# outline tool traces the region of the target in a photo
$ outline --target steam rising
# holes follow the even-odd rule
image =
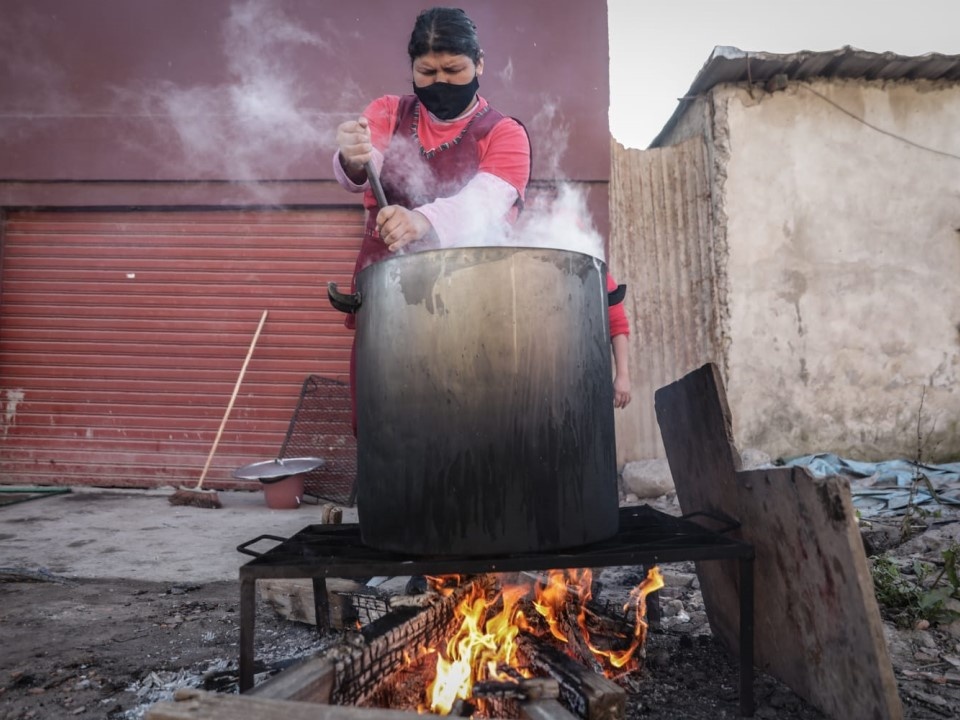
[[[604,240],[592,224],[583,191],[568,182],[559,186],[556,195],[542,200],[520,219],[510,235],[510,244],[519,246],[548,248],[585,253],[605,261]]]
[[[223,31],[224,49],[232,78],[228,85],[184,89],[170,86],[155,89],[147,98],[151,107],[170,118],[185,154],[200,174],[221,167],[232,180],[264,179],[257,166],[267,163],[273,172],[282,171],[277,159],[295,163],[306,154],[322,163],[335,146],[335,126],[346,116],[353,116],[372,99],[362,97],[356,85],[339,77],[332,80],[319,73],[309,76],[312,83],[330,83],[320,88],[322,97],[331,99],[333,112],[324,114],[309,108],[308,93],[297,78],[305,77],[296,51],[308,50],[316,55],[316,67],[324,67],[323,59],[332,64],[338,51],[320,35],[304,29],[274,5],[258,0],[247,0],[233,6]],[[464,196],[458,224],[460,232],[453,245],[513,245],[554,248],[584,252],[603,259],[604,242],[591,224],[582,191],[564,179],[560,163],[568,148],[570,130],[555,99],[544,97],[537,114],[525,123],[536,145],[537,176],[557,183],[549,192],[533,192],[526,211],[514,228],[501,221],[504,205],[502,196],[485,197],[486,189],[473,188]],[[418,152],[392,162],[403,166],[409,190],[415,195],[417,186],[423,186]],[[499,74],[507,87],[514,82],[513,63],[510,59]]]
[[[1,100],[0,133],[14,129],[20,136],[43,124],[26,124],[25,119],[61,121],[66,118],[123,120],[135,127],[135,131],[118,133],[114,143],[132,156],[146,157],[156,166],[156,178],[223,180],[247,183],[256,200],[269,205],[281,201],[269,181],[322,176],[334,150],[337,124],[356,115],[371,101],[350,78],[326,70],[342,66],[350,51],[340,43],[356,44],[363,39],[351,34],[307,28],[285,10],[297,7],[264,0],[240,0],[231,6],[218,36],[210,38],[223,52],[226,75],[188,84],[174,76],[145,85],[128,83],[126,77],[101,97],[102,107],[90,108],[90,97],[76,97],[70,68],[49,55],[43,39],[50,23],[41,13],[25,10],[9,23],[0,23],[0,41],[6,49],[0,58],[0,79],[12,86],[28,85],[32,91]],[[566,182],[560,166],[570,141],[570,128],[555,97],[537,97],[537,114],[522,118],[533,140],[537,183],[528,192],[527,207],[514,228],[502,220],[514,199],[485,186],[468,190],[459,209],[456,238],[445,244],[458,246],[483,244],[552,247],[575,250],[603,257],[603,240],[591,226],[581,185]],[[513,60],[507,57],[496,72],[506,96],[529,91],[518,87]],[[409,168],[406,187],[413,193],[423,182],[419,158]],[[172,42],[168,66],[179,70],[183,60]],[[144,122],[155,124],[154,133],[141,132]],[[204,77],[194,71],[186,77]]]
[[[184,88],[167,81],[141,91],[120,90],[117,96],[125,103],[137,103],[140,113],[156,119],[157,123],[170,126],[182,151],[170,160],[178,164],[178,175],[248,181],[287,177],[289,168],[303,163],[305,157],[319,163],[335,146],[335,128],[346,112],[353,114],[362,101],[356,84],[338,77],[336,89],[322,74],[304,74],[304,62],[319,69],[329,64],[336,51],[321,35],[302,28],[276,5],[258,0],[248,0],[233,5],[221,33],[230,76],[228,82]],[[323,111],[310,106],[310,98],[320,96],[333,100]]]

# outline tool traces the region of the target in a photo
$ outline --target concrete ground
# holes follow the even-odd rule
[[[263,534],[288,537],[307,526],[320,523],[324,500],[317,504],[306,503],[296,510],[274,510],[267,507],[262,492],[217,492],[223,508],[209,509],[170,505],[167,498],[171,490],[148,491],[84,488],[74,488],[71,492],[0,507],[0,568],[44,572],[76,579],[124,578],[185,584],[238,579],[240,566],[253,558],[236,551],[237,546]],[[356,509],[343,507],[343,522],[357,522]],[[251,549],[265,551],[276,544],[264,540]]]

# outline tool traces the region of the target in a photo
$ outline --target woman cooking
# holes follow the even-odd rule
[[[530,177],[530,144],[525,130],[519,122],[496,111],[477,91],[484,63],[475,25],[461,9],[437,7],[419,13],[408,44],[413,78],[413,95],[387,95],[374,100],[357,120],[346,121],[337,128],[338,149],[333,160],[334,174],[341,186],[352,192],[363,192],[367,216],[364,234],[354,270],[354,280],[361,270],[404,248],[414,251],[460,244],[480,244],[484,236],[499,232],[517,218]],[[379,175],[387,205],[379,208],[366,169],[371,166]],[[355,407],[355,348],[350,361],[351,387]],[[347,326],[353,328],[353,315],[347,315]]]
[[[386,95],[372,102],[358,119],[340,124],[337,133],[338,150],[334,158],[334,173],[341,185],[351,192],[364,192],[367,222],[354,274],[404,247],[415,250],[471,243],[517,218],[530,176],[530,145],[523,126],[494,109],[477,93],[484,63],[474,22],[460,9],[437,7],[419,13],[407,47],[413,73],[413,95]],[[378,209],[365,167],[369,161],[378,172],[388,206]]]

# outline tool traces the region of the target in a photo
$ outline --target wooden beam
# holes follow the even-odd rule
[[[335,664],[325,657],[310,657],[278,673],[255,687],[247,694],[266,699],[287,700],[330,704],[336,677]]]
[[[319,704],[259,698],[254,696],[218,694],[191,689],[182,689],[175,692],[174,700],[155,704],[146,714],[146,720],[415,720],[423,717],[416,713],[387,709]]]
[[[534,701],[524,702],[520,704],[520,715],[527,720],[580,720],[577,716],[572,713],[556,699],[544,699]]]
[[[259,582],[260,598],[270,607],[283,618],[316,626],[315,593],[312,579],[264,579]],[[337,629],[352,628],[356,623],[357,615],[348,594],[363,591],[364,585],[351,579],[327,578],[326,583],[329,611],[329,627]]]
[[[174,701],[166,701],[155,704],[147,711],[146,720],[414,720],[432,716],[412,712],[378,708],[330,705],[279,700],[247,695],[218,694],[194,689],[181,689],[175,692]],[[520,703],[520,714],[527,720],[581,720],[555,699],[540,699]]]

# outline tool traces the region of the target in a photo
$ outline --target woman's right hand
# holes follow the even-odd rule
[[[371,160],[373,147],[367,118],[362,116],[357,120],[346,121],[337,127],[337,140],[339,151],[340,162],[352,179],[361,176],[361,181],[366,179],[364,169],[365,163]]]

